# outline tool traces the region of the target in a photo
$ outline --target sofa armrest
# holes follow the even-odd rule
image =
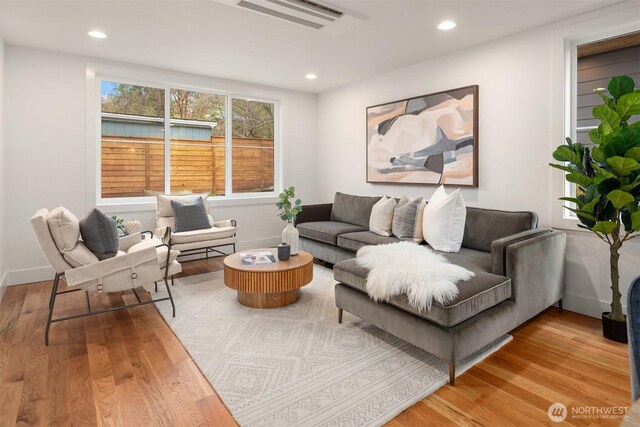
[[[541,228],[537,229],[531,229],[495,240],[491,243],[492,265],[492,274],[505,275],[506,250],[509,245],[532,238],[538,235],[544,234],[553,231],[550,229]]]
[[[512,282],[512,294],[511,298],[516,304],[517,324],[519,325],[528,320],[563,298],[565,290],[565,265],[566,233],[554,230],[548,230],[548,232],[523,240],[511,244],[506,247],[505,258],[505,276],[510,277]]]
[[[295,221],[295,225],[297,225],[306,222],[327,221],[331,221],[331,212],[333,204],[331,202],[326,204],[321,204],[309,205],[303,206],[303,210],[299,213]]]

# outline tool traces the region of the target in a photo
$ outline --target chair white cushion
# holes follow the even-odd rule
[[[51,235],[59,251],[63,254],[74,249],[80,239],[80,233],[79,220],[72,213],[62,206],[58,206],[47,215],[47,221]]]
[[[157,194],[157,198],[156,217],[173,217],[173,212],[171,204],[171,200],[178,201],[184,203],[191,203],[198,197],[202,197],[204,202],[206,212],[210,215],[209,205],[207,199],[209,195],[206,193],[201,194],[179,195],[171,195]]]
[[[459,252],[464,234],[464,230],[466,218],[466,207],[462,195],[458,189],[447,196],[443,186],[440,186],[431,198],[424,211],[423,224],[423,230],[424,238],[433,249],[445,252]]]
[[[88,265],[99,261],[95,254],[88,249],[84,243],[81,241],[76,244],[74,249],[63,254],[64,259],[73,267],[78,267]]]
[[[392,226],[394,210],[397,204],[395,198],[383,196],[378,202],[374,204],[370,215],[369,226],[370,231],[381,236],[391,236],[392,232]]]
[[[195,230],[171,234],[171,244],[177,244],[192,243],[204,241],[223,239],[231,237],[235,234],[237,228],[232,226],[230,227],[214,227],[207,229]]]
[[[71,266],[63,257],[59,251],[53,239],[48,225],[47,218],[49,211],[43,208],[38,210],[31,219],[31,223],[38,242],[43,253],[56,272],[61,274]]]
[[[150,239],[146,239],[130,247],[127,253],[129,254],[137,252],[146,249],[150,247],[155,247],[162,244],[161,240],[157,238]],[[157,255],[160,266],[162,269],[166,264],[166,260],[168,248],[165,246],[161,246],[163,247],[156,248]],[[171,263],[174,262],[179,254],[179,251],[172,250],[170,256],[169,262]]]

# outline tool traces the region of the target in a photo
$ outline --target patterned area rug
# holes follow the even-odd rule
[[[303,288],[300,300],[292,305],[277,309],[252,309],[236,303],[236,292],[223,286],[223,271],[178,279],[172,289],[176,305],[176,318],[171,317],[170,304],[165,302],[157,304],[158,309],[241,426],[372,426],[384,424],[402,411],[435,391],[448,382],[448,363],[405,342],[345,312],[342,325],[337,323],[337,311],[334,301],[334,282],[331,270],[315,265],[313,282]],[[466,360],[459,368],[459,374],[512,339],[507,336]]]

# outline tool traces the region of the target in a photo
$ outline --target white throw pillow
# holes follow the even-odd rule
[[[462,196],[459,189],[447,195],[442,185],[436,191],[427,205],[424,211],[423,224],[422,228],[425,240],[435,250],[446,252],[459,252],[463,238],[466,218],[466,207]]]
[[[394,210],[397,203],[394,198],[383,196],[377,203],[373,205],[369,222],[369,229],[374,233],[383,236],[391,236]]]

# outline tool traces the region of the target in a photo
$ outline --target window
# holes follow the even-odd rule
[[[163,193],[179,194],[204,193],[220,197],[275,192],[276,102],[248,99],[223,94],[158,85],[136,85],[103,78],[100,82],[101,113],[99,199],[136,198]]]
[[[578,45],[575,51],[576,69],[575,85],[573,91],[575,98],[575,113],[571,131],[573,141],[589,146],[593,145],[588,135],[591,130],[597,127],[599,121],[593,117],[592,111],[594,106],[601,104],[601,98],[594,92],[596,88],[606,93],[608,83],[611,77],[621,75],[630,75],[636,82],[640,82],[640,33],[638,32]],[[566,182],[565,187],[565,195],[575,197],[576,185]],[[572,212],[566,211],[565,218],[577,218]]]

